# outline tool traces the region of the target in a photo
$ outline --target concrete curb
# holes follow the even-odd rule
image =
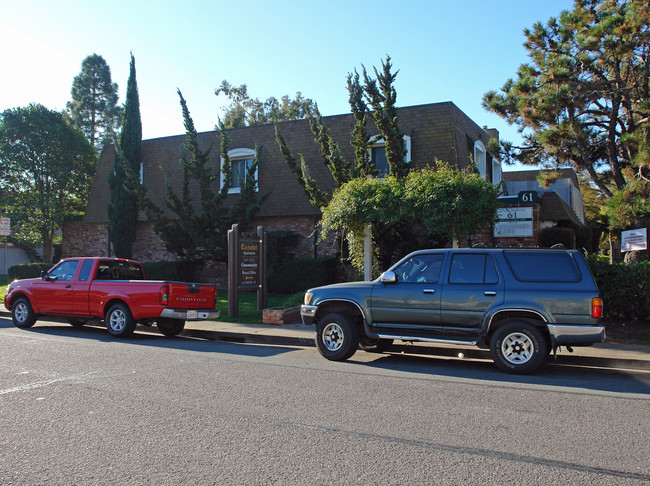
[[[287,325],[240,324],[217,321],[197,321],[187,323],[180,337],[184,336],[207,340],[295,347],[314,347],[315,328],[296,323]],[[644,371],[650,371],[650,345],[644,345],[609,343],[603,343],[588,347],[574,349],[574,353],[569,353],[563,348],[555,358],[551,357],[549,361],[551,364]],[[451,357],[457,357],[461,352],[467,359],[476,359],[491,360],[489,351],[467,346],[433,345],[419,343],[409,344],[398,342],[391,347],[390,352]],[[10,312],[0,310],[0,316],[11,318]],[[51,321],[65,323],[66,319],[47,318]],[[156,328],[146,328],[152,332],[157,333]]]

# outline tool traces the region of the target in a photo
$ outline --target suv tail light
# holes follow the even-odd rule
[[[601,298],[592,298],[591,314],[591,318],[598,319],[603,317],[603,302]]]
[[[168,305],[169,301],[169,286],[165,285],[160,288],[160,304],[165,306]]]

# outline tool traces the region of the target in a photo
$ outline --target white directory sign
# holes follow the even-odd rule
[[[7,236],[11,234],[11,227],[10,218],[6,217],[2,217],[1,219],[0,217],[0,236]]]
[[[501,208],[497,209],[497,216],[494,228],[494,237],[533,237],[533,207],[513,207],[511,208]]]
[[[622,232],[621,249],[622,252],[632,251],[647,250],[647,228],[641,228],[639,229],[631,230]]]

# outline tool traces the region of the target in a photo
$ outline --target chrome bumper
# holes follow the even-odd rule
[[[605,341],[605,328],[601,326],[571,325],[558,325],[548,324],[548,328],[551,335],[555,342],[559,345],[588,345]]]
[[[307,305],[301,305],[300,314],[301,312],[301,318],[304,325],[309,325],[313,324],[314,318],[318,308],[317,306]]]
[[[165,308],[161,313],[160,317],[165,318],[178,319],[188,321],[192,321],[214,319],[218,318],[220,314],[220,310],[197,310],[175,309]]]

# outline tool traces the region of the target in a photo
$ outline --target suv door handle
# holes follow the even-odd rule
[[[484,294],[486,296],[495,296],[497,295],[496,291],[485,291]]]
[[[423,292],[425,294],[435,294],[435,289],[424,289]]]

